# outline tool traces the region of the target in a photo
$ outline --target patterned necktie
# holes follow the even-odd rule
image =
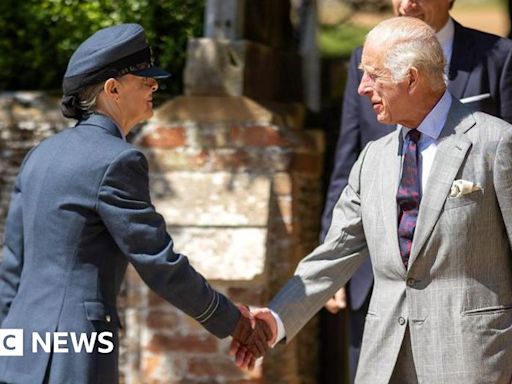
[[[411,129],[406,136],[405,147],[401,179],[397,195],[397,203],[399,208],[398,227],[398,234],[400,251],[403,263],[407,269],[416,222],[418,214],[421,196],[419,190],[418,153],[418,142],[421,133],[415,129]]]

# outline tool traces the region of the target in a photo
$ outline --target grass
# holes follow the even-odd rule
[[[352,50],[363,43],[366,35],[370,29],[369,27],[356,25],[349,23],[342,23],[344,24],[332,25],[325,25],[320,27],[319,40],[319,46],[322,57],[349,57]]]

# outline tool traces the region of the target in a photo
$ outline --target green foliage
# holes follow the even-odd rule
[[[363,44],[366,35],[371,28],[356,25],[348,23],[341,23],[343,24],[321,26],[319,36],[319,44],[321,55],[324,57],[349,57],[353,49],[358,46]]]
[[[162,85],[170,93],[180,93],[182,85],[182,72],[185,60],[187,41],[189,37],[201,35],[205,0],[99,0],[91,1],[69,0],[0,0],[0,89],[7,90],[40,89],[48,90],[59,89],[69,58],[78,45],[98,29],[116,24],[130,22],[139,23],[144,27],[158,65],[173,73],[173,77]]]

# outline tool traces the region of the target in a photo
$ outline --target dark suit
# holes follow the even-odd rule
[[[512,41],[479,31],[466,28],[455,22],[454,41],[448,76],[448,88],[454,97],[460,99],[489,93],[490,97],[467,103],[475,110],[480,110],[512,122]],[[350,61],[347,81],[344,94],[341,131],[336,150],[334,168],[332,173],[322,220],[322,228],[321,239],[323,240],[331,224],[333,209],[347,183],[350,171],[360,152],[368,142],[380,138],[394,130],[395,126],[384,125],[377,122],[375,113],[368,98],[359,96],[357,91],[362,75],[358,68],[361,59],[362,47],[354,49]],[[373,282],[372,266],[369,257],[348,283],[349,302],[351,311],[350,359],[351,377],[355,375],[366,311]]]
[[[117,358],[118,353],[117,332],[120,325],[116,307],[116,300],[128,262],[132,264],[149,287],[172,304],[197,320],[209,331],[219,337],[225,337],[232,332],[239,318],[239,311],[228,299],[211,288],[205,279],[191,267],[186,257],[173,251],[173,242],[166,230],[166,224],[150,202],[147,161],[142,153],[123,140],[117,126],[107,117],[96,114],[43,142],[28,154],[18,175],[8,216],[5,237],[4,260],[0,267],[0,323],[3,328],[20,328],[24,330],[25,351],[23,357],[0,357],[0,381],[12,383],[42,383],[45,377],[49,383],[116,383],[118,379]],[[42,334],[55,331],[85,333],[111,331],[115,347],[113,353],[101,354],[97,349],[92,353],[31,353],[31,332]]]

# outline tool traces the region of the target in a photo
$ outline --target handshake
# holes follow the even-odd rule
[[[270,310],[266,308],[259,308],[255,309],[251,312],[246,306],[240,305],[236,305],[242,314],[234,330],[231,335],[233,338],[230,348],[230,355],[235,356],[235,361],[238,367],[248,369],[253,369],[255,365],[256,360],[267,352],[269,348],[275,344],[277,336],[277,324],[275,319]]]

